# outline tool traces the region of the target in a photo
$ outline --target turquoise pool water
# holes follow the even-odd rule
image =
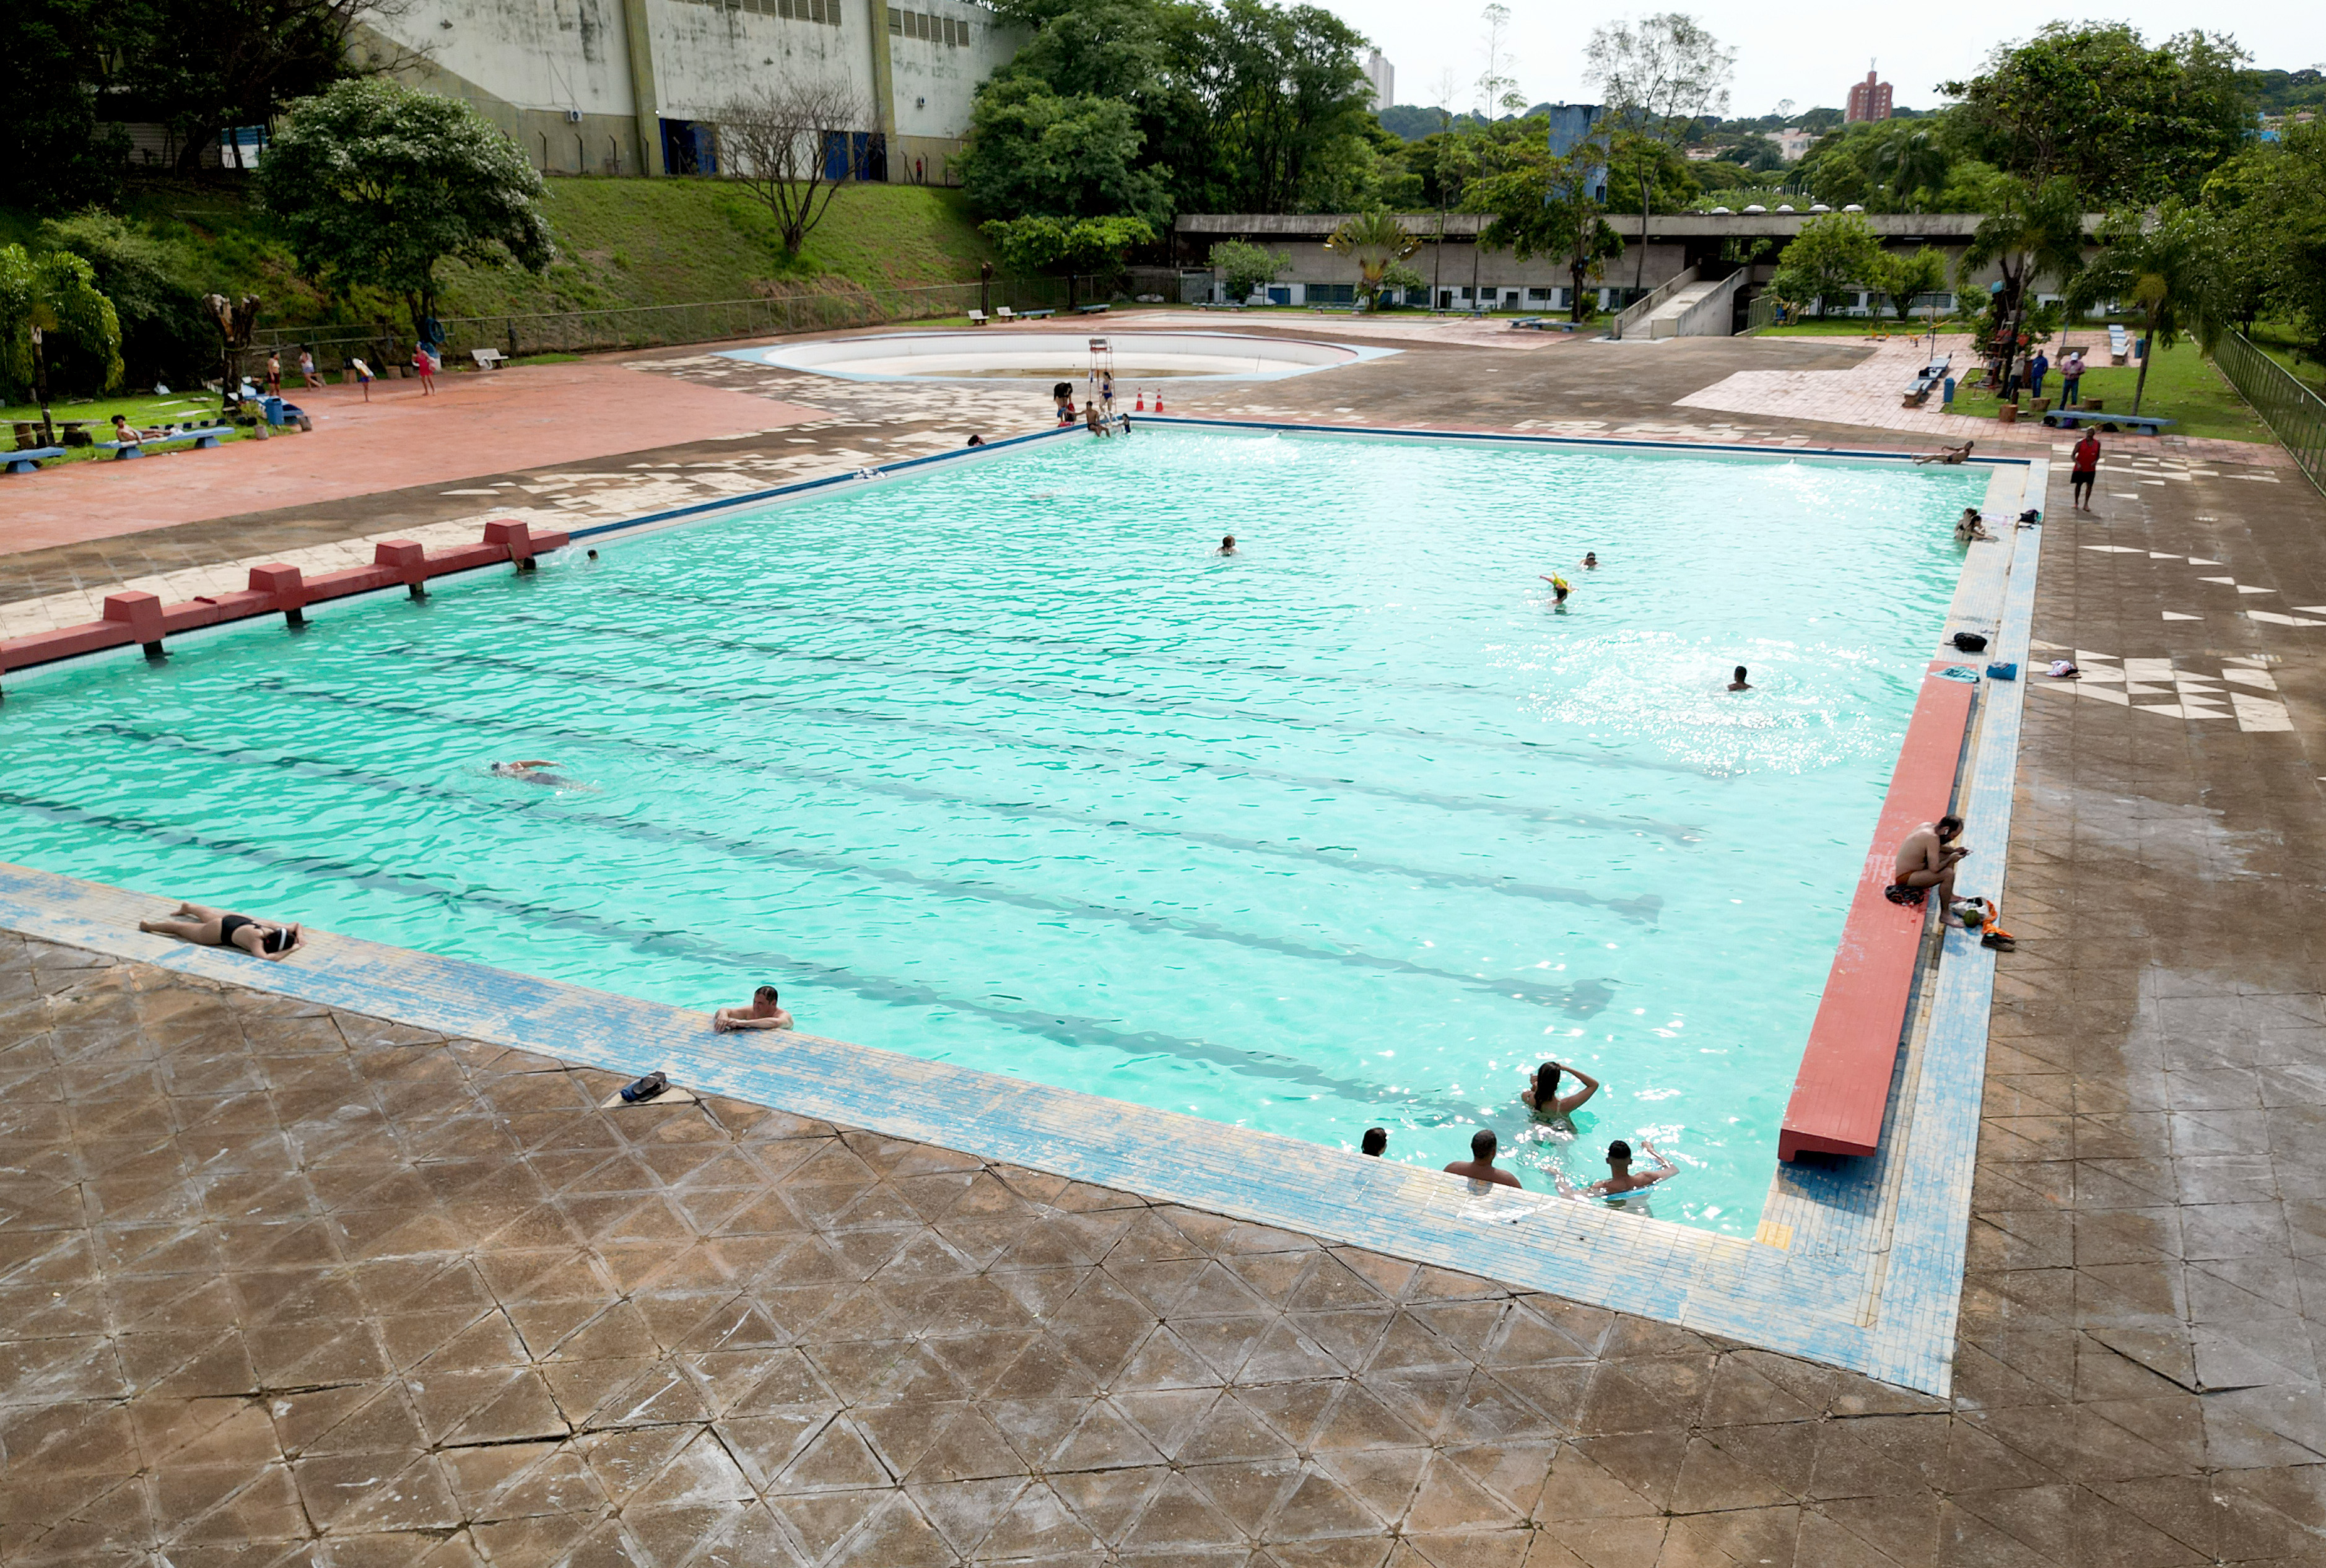
[[[0,834],[13,860],[704,1009],[775,982],[805,1030],[1338,1146],[1386,1125],[1393,1158],[1442,1164],[1493,1125],[1531,1187],[1555,1164],[1593,1180],[1606,1138],[1648,1134],[1686,1167],[1656,1212],[1749,1234],[1771,1174],[1778,1121],[1911,705],[1960,563],[1948,523],[1984,494],[1984,472],[1328,438],[1145,431],[1130,441],[1052,440],[911,478],[555,557],[529,580],[496,572],[440,587],[425,606],[386,598],[321,609],[302,636],[258,624],[187,646],[158,670],[131,659],[14,681],[0,720]],[[1606,1085],[1568,1129],[1534,1123],[1515,1099],[1521,1071],[1549,1056],[1579,1064]],[[548,788],[493,775],[504,758],[550,758],[581,787]],[[1557,569],[1577,586],[1562,614],[1537,574]],[[1756,690],[1720,691],[1740,661]]]

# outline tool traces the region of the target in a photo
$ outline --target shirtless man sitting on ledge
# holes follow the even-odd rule
[[[1915,829],[1902,843],[1897,853],[1892,891],[1893,902],[1921,903],[1921,896],[1900,896],[1901,890],[1910,893],[1936,886],[1940,891],[1940,905],[1942,910],[1951,904],[1954,893],[1955,868],[1970,851],[1956,843],[1965,825],[1960,818],[1949,814]]]

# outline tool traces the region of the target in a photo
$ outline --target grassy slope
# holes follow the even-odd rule
[[[546,209],[561,255],[545,278],[449,264],[443,272],[446,315],[542,311],[747,297],[758,282],[839,279],[868,286],[909,286],[966,281],[991,255],[959,191],[932,187],[860,186],[842,189],[798,260],[786,264],[768,214],[740,186],[710,180],[627,180],[553,177]],[[248,197],[228,182],[140,181],[123,201],[123,216],[173,252],[176,272],[199,292],[260,295],[265,325],[296,325],[403,316],[399,304],[377,300],[335,302],[297,278],[287,251]],[[39,226],[30,214],[0,208],[0,244],[32,241]]]

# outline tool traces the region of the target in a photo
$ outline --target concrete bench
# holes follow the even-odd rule
[[[1905,907],[1888,901],[1897,848],[1917,826],[1948,812],[1977,686],[1940,674],[1944,660],[1926,673],[1815,1017],[1781,1129],[1778,1157],[1789,1162],[1806,1153],[1864,1156],[1877,1149],[1921,950],[1930,899]]]
[[[1530,317],[1514,320],[1510,324],[1511,328],[1540,331],[1555,331],[1571,333],[1579,329],[1578,324],[1570,320],[1558,318]]]
[[[506,366],[507,357],[495,348],[472,348],[469,353],[479,370],[497,370]]]
[[[1076,313],[1083,315],[1090,315],[1108,312],[1112,307],[1108,304],[1103,302],[1076,306]]]
[[[191,441],[195,449],[216,448],[221,438],[234,433],[231,427],[221,426],[197,430],[182,431],[171,434],[148,438],[134,442],[99,441],[93,443],[98,449],[114,451],[116,460],[141,457],[145,448],[165,446]]]
[[[2173,419],[2085,409],[2051,410],[2042,415],[2042,423],[2048,427],[2072,430],[2087,425],[2113,432],[2128,426],[2138,433],[2154,436],[2161,433],[2163,428],[2178,422]]]
[[[984,311],[972,309],[967,312],[967,318],[972,327],[982,327],[988,324],[989,319]]]
[[[37,471],[39,461],[65,456],[65,450],[62,446],[22,448],[0,455],[0,461],[5,461],[5,471],[9,473],[26,473]]]

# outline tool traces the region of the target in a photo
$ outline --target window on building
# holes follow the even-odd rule
[[[1556,288],[1530,286],[1526,292],[1529,303],[1537,303],[1549,304],[1554,302],[1557,292]]]
[[[916,38],[958,48],[969,43],[969,23],[953,18],[889,7],[887,12],[889,32],[895,36]]]
[[[704,3],[765,15],[834,26],[840,26],[842,22],[840,0],[700,0]]]

